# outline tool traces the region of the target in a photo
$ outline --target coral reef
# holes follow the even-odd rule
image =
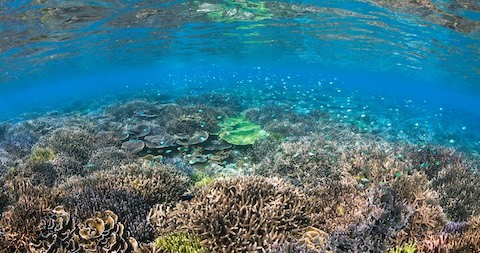
[[[225,94],[217,93],[208,93],[198,96],[194,96],[182,97],[176,100],[178,104],[184,106],[192,106],[199,105],[203,104],[209,107],[214,108],[222,112],[226,115],[234,115],[240,113],[242,109],[242,105],[239,98],[235,96]]]
[[[368,201],[362,189],[352,180],[342,180],[340,181],[331,181],[311,191],[311,195],[315,197],[315,206],[321,210],[317,215],[317,219],[322,221],[316,228],[329,233],[343,231],[347,231],[352,224],[358,223],[366,219],[368,215]]]
[[[69,128],[60,128],[62,129],[55,130],[49,138],[45,142],[46,145],[54,149],[57,154],[61,152],[76,159],[82,164],[86,164],[88,161],[93,150],[95,145],[96,139],[94,135],[86,131],[81,129]]]
[[[307,227],[301,237],[298,241],[298,244],[306,247],[308,253],[309,252],[327,252],[325,249],[327,248],[328,238],[328,234],[325,232],[316,228],[312,227]]]
[[[325,111],[302,108],[290,100],[281,105],[273,101],[255,101],[260,107],[243,110],[240,100],[233,97],[210,93],[201,96],[179,99],[177,104],[162,104],[148,100],[130,102],[82,115],[63,115],[54,112],[47,117],[2,126],[0,135],[0,252],[68,252],[97,250],[125,252],[409,252],[416,247],[418,252],[479,252],[480,224],[478,216],[480,193],[479,162],[473,153],[465,154],[454,149],[430,144],[422,137],[419,144],[389,141],[370,131],[358,130],[351,120],[333,116],[336,111],[330,107]],[[264,130],[270,133],[260,138],[258,134]]]
[[[267,252],[274,253],[306,253],[308,252],[306,247],[298,244],[299,243],[293,242],[285,242],[280,244],[276,243],[273,244],[270,251]]]
[[[426,175],[422,172],[415,171],[411,174],[406,174],[398,178],[391,184],[393,188],[397,190],[397,198],[405,202],[413,211],[413,213],[409,218],[407,226],[397,233],[396,238],[396,244],[399,245],[414,241],[421,241],[427,237],[440,233],[442,228],[446,222],[446,218],[442,208],[439,203],[439,197],[437,193],[431,190],[428,186],[428,180]]]
[[[408,220],[412,215],[412,210],[406,204],[399,200],[395,189],[390,187],[382,186],[371,190],[368,195],[368,216],[362,221],[356,224],[351,225],[348,231],[340,231],[331,233],[329,248],[335,252],[343,252],[347,251],[358,252],[385,252],[389,244],[391,238],[394,238],[397,233],[408,224]]]
[[[398,246],[390,250],[389,253],[414,253],[418,252],[416,245],[413,243],[407,243],[402,246]]]
[[[137,100],[132,101],[120,104],[116,104],[108,107],[105,109],[105,113],[114,117],[114,118],[119,120],[124,119],[131,118],[137,115],[140,116],[157,112],[156,104],[145,101]]]
[[[203,248],[200,243],[200,239],[196,236],[184,233],[171,233],[164,236],[158,237],[155,241],[156,252],[165,253],[202,253],[207,251]]]
[[[109,170],[94,172],[87,178],[73,180],[67,183],[64,187],[65,191],[69,193],[64,199],[63,203],[66,208],[75,211],[81,219],[93,216],[98,210],[111,210],[120,216],[120,221],[128,227],[134,237],[140,240],[149,240],[153,239],[153,230],[148,223],[146,218],[151,206],[157,203],[164,203],[179,200],[181,195],[186,191],[189,185],[188,178],[184,176],[173,168],[164,165],[145,163],[144,164],[132,163]]]
[[[480,252],[480,216],[472,216],[468,222],[462,226],[462,230],[452,231],[444,231],[440,234],[430,236],[417,244],[420,252],[432,253],[437,252]]]
[[[9,153],[12,156],[16,158],[22,158],[27,155],[30,154],[31,150],[38,140],[38,135],[32,131],[15,128],[9,130],[6,134],[4,141],[0,143],[2,149]]]
[[[29,248],[34,252],[143,252],[137,242],[133,237],[129,237],[122,223],[118,222],[118,216],[113,212],[108,210],[96,213],[96,216],[89,218],[82,222],[77,223],[75,218],[61,206],[57,206],[44,217],[38,227],[38,236],[29,243]]]
[[[108,170],[119,166],[123,164],[127,164],[133,162],[134,158],[128,153],[121,149],[114,147],[106,147],[95,150],[92,154],[88,163],[93,170]]]
[[[333,146],[328,145],[329,143],[320,137],[316,136],[312,138],[300,138],[281,143],[278,148],[270,151],[262,160],[256,169],[256,173],[265,176],[276,176],[284,178],[293,184],[302,187],[307,191],[314,189],[319,186],[326,183],[331,180],[339,180],[342,176],[342,172],[336,165],[336,161],[338,156],[337,152]]]
[[[64,193],[58,190],[53,190],[43,186],[28,186],[19,192],[20,197],[16,202],[6,207],[0,220],[0,228],[1,226],[4,234],[4,248],[9,252],[26,252],[28,249],[28,245],[31,240],[36,237],[36,228],[46,214],[58,204]]]
[[[286,183],[279,179],[258,177],[242,177],[220,180],[201,189],[191,201],[179,203],[173,207],[166,205],[157,205],[150,211],[149,219],[160,235],[167,234],[178,230],[198,234],[201,238],[204,245],[209,251],[218,252],[253,251],[266,250],[274,243],[284,243],[288,237],[292,236],[310,224],[316,224],[312,217],[316,210],[311,199],[291,185]]]
[[[470,166],[463,162],[443,167],[436,177],[431,181],[432,188],[440,194],[440,204],[443,208],[449,219],[456,221],[467,221],[472,215],[476,215],[480,209],[480,202],[477,200],[480,199],[480,176],[477,168]]]
[[[268,137],[268,133],[261,128],[260,126],[248,121],[244,115],[239,115],[241,116],[227,118],[219,123],[220,128],[219,133],[219,138],[231,144],[236,145],[249,145],[255,143],[256,140]]]
[[[33,163],[42,163],[51,161],[55,159],[55,155],[54,150],[48,147],[42,148],[44,147],[35,147],[32,152],[30,159]]]

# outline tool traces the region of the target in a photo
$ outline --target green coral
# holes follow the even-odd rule
[[[55,159],[55,153],[53,149],[48,147],[35,147],[30,158],[31,161],[35,163],[41,163],[51,161]]]
[[[219,137],[225,141],[231,144],[236,145],[249,145],[254,143],[257,139],[265,138],[270,135],[265,131],[258,125],[247,120],[243,114],[239,116],[225,119],[225,120],[219,123],[220,128]]]
[[[191,178],[194,184],[194,187],[197,188],[201,188],[208,185],[212,183],[216,180],[216,177],[212,176],[210,176],[202,172],[196,172],[192,174]]]
[[[155,240],[156,247],[162,252],[167,253],[173,252],[178,253],[203,253],[207,251],[202,247],[200,243],[200,239],[196,236],[190,234],[184,233],[173,232],[165,236],[160,237]]]
[[[419,251],[414,243],[407,243],[400,247],[400,246],[395,247],[395,248],[390,249],[389,253],[415,253]]]

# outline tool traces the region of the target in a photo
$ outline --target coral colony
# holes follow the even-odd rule
[[[338,121],[326,111],[298,113],[281,104],[249,107],[234,97],[212,93],[194,97],[183,97],[172,103],[144,100],[127,101],[105,107],[93,113],[81,114],[58,114],[0,125],[0,211],[0,252],[279,252],[480,252],[480,178],[478,174],[478,157],[439,145],[388,140],[362,130],[358,123]]]

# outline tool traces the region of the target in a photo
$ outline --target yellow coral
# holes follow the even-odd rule
[[[55,159],[55,153],[53,149],[49,147],[35,147],[30,158],[31,161],[37,163],[41,163],[51,161]]]

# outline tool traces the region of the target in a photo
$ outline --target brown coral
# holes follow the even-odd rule
[[[359,222],[365,219],[367,215],[367,199],[361,188],[357,185],[355,181],[341,180],[343,181],[332,181],[323,186],[319,187],[313,191],[312,195],[315,196],[316,206],[322,211],[316,215],[318,215],[318,219],[323,222],[317,227],[329,233],[333,231],[346,231],[351,224]]]
[[[104,148],[98,149],[94,151],[88,163],[91,167],[92,170],[108,170],[119,166],[122,164],[126,164],[130,163],[134,161],[134,156],[122,149],[114,147],[108,147]]]
[[[165,234],[178,229],[199,234],[203,240],[202,243],[210,250],[214,252],[241,252],[266,250],[274,243],[283,243],[290,236],[298,232],[310,224],[315,223],[311,216],[316,210],[311,199],[293,186],[279,179],[258,177],[242,177],[216,181],[212,185],[202,188],[195,198],[188,202],[181,202],[172,208],[166,205],[157,205],[150,211],[149,220],[157,229],[160,234]]]
[[[321,230],[314,227],[307,227],[298,242],[300,244],[298,245],[303,245],[307,248],[308,252],[312,251],[313,252],[321,251],[326,253],[332,251],[325,251],[328,241],[328,234],[325,232]]]
[[[70,242],[75,232],[76,226],[74,219],[62,206],[58,206],[50,211],[42,220],[37,229],[38,235],[29,245],[31,252],[39,252],[43,251],[48,252],[66,252],[78,249],[78,243],[70,243]]]
[[[111,170],[99,171],[86,178],[80,179],[72,179],[65,186],[65,191],[69,193],[64,202],[66,207],[70,210],[76,210],[80,219],[84,219],[95,215],[96,211],[109,209],[120,215],[120,221],[129,228],[133,236],[140,240],[149,240],[153,239],[153,230],[147,222],[146,218],[149,210],[153,204],[169,202],[178,200],[181,194],[186,191],[190,180],[171,167],[154,163],[147,162],[142,164],[133,163],[117,167]]]
[[[301,138],[280,144],[279,148],[270,152],[262,161],[259,165],[256,171],[259,175],[268,176],[277,176],[285,179],[296,185],[302,186],[304,190],[308,191],[328,182],[332,180],[339,180],[341,176],[341,172],[336,165],[336,161],[338,154],[336,150],[333,146],[329,146],[327,141],[320,137],[318,138]]]
[[[46,141],[47,146],[51,147],[57,152],[62,152],[69,156],[74,158],[83,164],[87,163],[90,156],[94,148],[96,140],[95,136],[86,131],[81,129],[69,128],[62,128],[53,132],[52,136]]]
[[[405,201],[413,211],[413,213],[409,218],[408,225],[396,234],[396,245],[401,245],[410,241],[420,241],[431,235],[439,234],[446,222],[443,210],[439,204],[439,198],[438,194],[430,189],[426,175],[422,172],[415,171],[411,175],[406,174],[392,182],[392,186],[397,190],[397,195],[399,199]]]
[[[422,241],[417,244],[420,251],[428,253],[447,252],[480,252],[480,216],[473,216],[466,225],[467,227],[465,231],[459,231],[451,233],[449,232],[442,232],[441,234],[429,236]]]
[[[31,252],[142,252],[141,247],[133,237],[129,237],[122,223],[118,222],[118,216],[111,211],[107,210],[102,212],[98,212],[95,217],[87,218],[84,222],[77,223],[74,217],[61,206],[57,206],[44,217],[38,228],[38,235],[29,245]]]
[[[480,175],[474,172],[476,168],[464,163],[457,163],[457,164],[445,166],[432,181],[432,188],[440,194],[440,204],[443,208],[449,219],[457,221],[466,221],[473,215],[477,214],[480,209],[480,182]]]
[[[36,236],[36,228],[46,214],[57,205],[63,193],[63,192],[56,190],[52,190],[43,186],[37,186],[35,187],[30,187],[22,191],[22,194],[17,202],[7,207],[0,220],[0,227],[2,227],[6,243],[5,248],[11,251],[17,250],[23,252],[27,250],[29,241]]]
[[[97,213],[96,217],[87,219],[82,223],[78,225],[78,235],[74,235],[74,241],[78,242],[81,248],[87,252],[91,251],[108,252],[131,252],[132,248],[129,242],[128,235],[125,231],[122,223],[118,222],[118,216],[111,211],[107,210],[107,211]]]

